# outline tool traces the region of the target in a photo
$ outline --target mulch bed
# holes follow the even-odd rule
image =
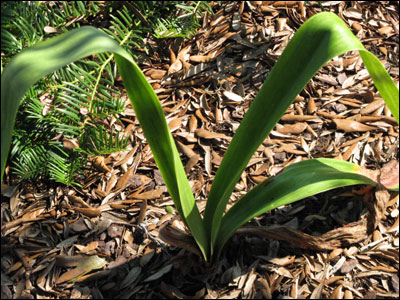
[[[131,107],[128,103],[120,122],[108,121],[131,137],[131,144],[126,151],[92,159],[86,178],[82,178],[82,188],[43,183],[39,186],[25,183],[2,187],[1,223],[2,227],[2,298],[249,298],[399,298],[399,208],[398,193],[358,186],[329,191],[277,209],[254,219],[230,239],[216,264],[205,264],[196,254],[165,242],[159,237],[160,229],[167,224],[190,240],[178,216],[169,212],[173,204]],[[215,15],[205,15],[200,29],[191,40],[148,40],[150,55],[141,52],[138,59],[140,66],[158,95],[177,144],[199,208],[202,213],[216,171],[234,133],[265,78],[295,32],[306,19],[321,10],[334,12],[344,20],[368,50],[377,55],[397,84],[399,75],[399,27],[398,2],[340,1],[246,1],[213,3]],[[235,188],[230,205],[258,183],[276,174],[287,165],[305,159],[321,157],[337,158],[356,163],[368,170],[379,170],[390,164],[398,177],[399,128],[370,79],[357,51],[334,58],[318,72],[296,99],[274,129],[257,150]],[[352,120],[350,125],[343,119]]]

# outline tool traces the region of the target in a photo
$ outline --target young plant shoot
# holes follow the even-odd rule
[[[225,210],[231,194],[250,158],[313,75],[329,60],[348,51],[358,50],[363,61],[378,90],[395,118],[399,123],[399,91],[379,60],[365,48],[339,17],[331,13],[324,12],[315,15],[306,21],[296,33],[271,71],[236,132],[215,177],[207,202],[204,219],[199,212],[174,141],[169,129],[160,103],[155,93],[142,72],[129,54],[105,33],[92,27],[82,27],[49,39],[16,55],[6,67],[1,79],[1,178],[2,180],[18,107],[21,99],[30,87],[37,81],[48,74],[79,59],[101,52],[110,52],[114,54],[127,93],[179,215],[192,234],[203,256],[205,261],[215,260],[226,242],[238,228],[254,217],[280,206],[300,200],[311,195],[339,187],[358,184],[376,185],[378,183],[361,174],[359,166],[348,162],[331,159],[312,159],[287,166],[280,174],[261,183],[234,204],[226,214]],[[398,184],[386,188],[398,190]]]

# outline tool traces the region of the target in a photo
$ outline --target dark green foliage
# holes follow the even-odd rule
[[[196,31],[200,26],[198,19],[202,17],[206,11],[212,14],[212,10],[208,1],[136,1],[138,2],[133,2],[140,11],[147,16],[147,19],[154,31],[153,33],[156,38],[166,38],[187,37],[190,35],[194,35]],[[165,18],[166,15],[171,17]]]
[[[65,184],[78,184],[75,179],[82,171],[88,156],[107,154],[125,149],[129,139],[112,126],[105,125],[110,116],[116,117],[118,123],[126,103],[121,98],[121,91],[114,87],[117,70],[115,63],[110,55],[100,54],[94,58],[81,60],[57,71],[53,74],[35,84],[26,95],[17,116],[10,155],[11,172],[23,179],[39,180],[46,178]],[[117,41],[135,58],[134,50],[146,49],[142,39],[152,33],[157,38],[170,37],[185,37],[189,34],[193,34],[200,25],[197,18],[202,16],[205,10],[211,11],[207,2],[197,1],[182,2],[176,1],[138,1],[131,4],[120,2],[75,1],[71,2],[45,2],[26,1],[22,2],[2,2],[1,34],[2,66],[22,50],[56,34],[84,25],[91,24],[103,30]],[[66,149],[62,140],[77,141],[79,147]],[[141,19],[131,10],[136,8],[139,12]]]

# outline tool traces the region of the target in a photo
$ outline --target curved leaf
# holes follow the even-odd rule
[[[303,161],[296,163],[285,168],[282,173],[268,179],[258,185],[234,204],[224,216],[222,221],[215,248],[216,254],[220,251],[225,243],[234,232],[249,220],[261,214],[283,205],[292,203],[310,196],[319,193],[335,188],[358,184],[376,185],[376,183],[368,177],[360,174],[361,168],[357,165],[344,161],[333,159],[322,158]]]
[[[220,227],[222,217],[231,194],[250,158],[293,101],[296,96],[319,69],[329,60],[348,51],[359,50],[362,58],[377,87],[397,121],[399,120],[399,94],[398,89],[377,58],[367,51],[361,43],[352,33],[343,21],[337,16],[328,12],[316,14],[304,23],[295,34],[271,71],[258,94],[255,98],[234,136],[215,177],[207,203],[204,219],[206,231],[211,233],[211,249],[213,249]]]
[[[96,53],[103,52],[111,52],[115,54],[116,61],[131,102],[152,151],[153,155],[176,206],[183,220],[192,233],[204,256],[207,252],[208,244],[202,220],[198,210],[173,139],[167,125],[161,105],[155,93],[143,74],[130,55],[111,38],[106,34],[92,27],[88,26],[77,29],[48,40],[18,54],[6,67],[1,79],[1,180],[3,175],[11,140],[12,132],[20,100],[31,86],[37,81],[48,74],[70,63]]]

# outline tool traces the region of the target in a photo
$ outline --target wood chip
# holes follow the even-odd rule
[[[241,102],[243,101],[243,97],[232,92],[226,91],[224,91],[223,94],[227,99],[235,102]]]
[[[357,260],[355,259],[351,259],[344,262],[340,269],[340,272],[343,274],[349,273],[351,271],[355,268],[357,264]]]

